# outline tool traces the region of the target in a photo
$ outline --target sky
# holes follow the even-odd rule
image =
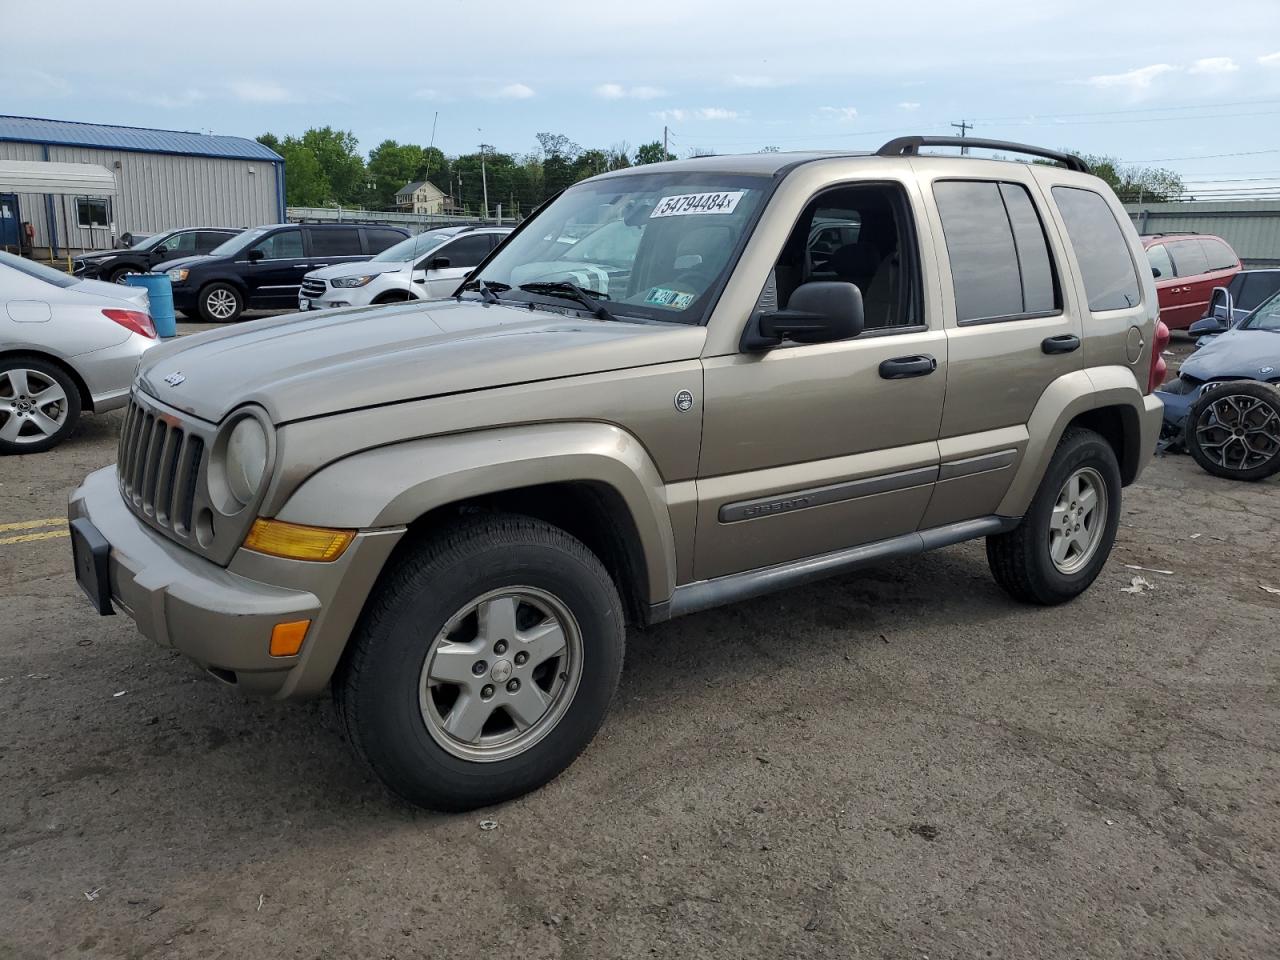
[[[672,151],[754,152],[764,147],[874,149],[893,135],[953,132],[951,122],[972,122],[972,136],[1023,141],[1171,168],[1204,191],[1250,189],[1280,176],[1280,0],[1162,0],[1160,4],[1088,0],[916,0],[912,3],[817,0],[791,5],[751,0],[671,0],[543,4],[502,0],[457,4],[316,0],[227,0],[197,5],[128,1],[0,0],[6,55],[0,61],[0,113],[254,136],[267,130],[282,136],[325,124],[353,131],[365,151],[389,139],[439,145],[448,154],[473,151],[481,141],[517,155],[535,150],[537,131],[560,132],[583,146],[639,145],[669,134]]]

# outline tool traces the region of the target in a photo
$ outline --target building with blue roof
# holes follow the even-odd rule
[[[12,184],[8,193],[0,176],[0,239],[23,233],[22,223],[31,224],[33,252],[61,256],[81,251],[116,247],[124,234],[142,235],[182,226],[253,226],[285,220],[285,174],[283,157],[255,140],[230,136],[14,116],[0,116],[0,173],[6,161],[17,161],[11,167],[34,170],[32,162],[50,163],[50,171],[63,171],[67,164],[82,164],[86,180],[106,181],[100,170],[110,171],[115,183],[78,196],[72,186],[45,194],[20,192]]]

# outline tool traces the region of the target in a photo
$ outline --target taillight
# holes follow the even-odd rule
[[[147,313],[139,311],[119,309],[103,309],[102,314],[130,331],[152,339],[156,339],[156,332],[151,317]]]
[[[1157,318],[1152,347],[1147,393],[1154,392],[1164,381],[1167,374],[1167,364],[1164,359],[1163,354],[1170,341],[1170,330],[1162,320]]]

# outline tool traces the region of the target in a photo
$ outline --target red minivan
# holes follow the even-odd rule
[[[1225,241],[1216,236],[1196,234],[1145,234],[1142,239],[1155,280],[1161,319],[1171,329],[1185,329],[1206,315],[1213,287],[1226,285],[1241,268],[1239,258]]]

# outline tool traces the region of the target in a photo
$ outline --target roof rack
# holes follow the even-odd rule
[[[890,157],[918,155],[921,147],[972,147],[1005,151],[1040,157],[1056,161],[1071,170],[1083,173],[1091,173],[1089,166],[1078,156],[1035,146],[1006,141],[954,136],[907,136],[893,139],[886,143],[875,152],[880,156]]]

